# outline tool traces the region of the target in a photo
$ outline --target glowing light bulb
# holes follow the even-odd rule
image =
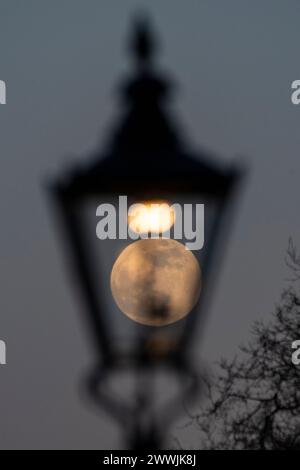
[[[173,226],[175,219],[175,212],[173,207],[166,202],[146,201],[148,202],[133,204],[130,208],[128,214],[128,222],[130,229],[137,233],[162,233],[167,231]]]

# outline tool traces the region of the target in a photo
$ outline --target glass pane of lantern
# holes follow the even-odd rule
[[[82,207],[82,218],[85,229],[86,242],[90,245],[90,252],[94,254],[91,263],[94,274],[93,278],[95,285],[93,286],[95,290],[99,295],[99,305],[101,302],[101,307],[107,323],[110,324],[109,331],[113,332],[114,337],[111,340],[118,343],[118,347],[122,350],[128,351],[128,343],[131,344],[136,335],[136,329],[143,327],[132,321],[120,311],[112,296],[110,285],[110,280],[112,268],[115,261],[121,252],[128,246],[129,240],[111,239],[99,240],[96,235],[96,226],[99,219],[96,215],[96,209],[101,204],[109,203],[118,209],[118,197],[103,195],[92,199]]]
[[[142,342],[147,352],[164,355],[180,348],[180,340],[185,328],[189,328],[190,316],[197,315],[197,305],[187,317],[170,325],[162,327],[151,327],[140,324],[127,317],[119,308],[113,298],[110,285],[111,272],[114,264],[119,255],[129,244],[134,243],[132,239],[121,240],[118,236],[118,219],[119,195],[106,195],[102,194],[89,200],[82,208],[82,222],[85,229],[86,242],[90,248],[93,258],[91,264],[93,271],[94,288],[99,296],[99,302],[102,306],[106,320],[110,325],[109,331],[113,332],[112,342],[118,345],[118,349],[127,353],[140,345],[136,342]],[[168,202],[170,204],[180,204],[183,212],[192,213],[193,226],[192,231],[198,231],[198,236],[200,236],[201,227],[196,227],[195,210],[195,204],[205,204],[205,243],[203,249],[192,251],[200,264],[203,273],[207,248],[216,215],[216,205],[211,201],[205,200],[200,195],[170,194],[159,193],[159,200]],[[117,220],[116,231],[116,239],[99,240],[96,235],[96,226],[99,219],[96,215],[96,210],[99,205],[106,203],[112,204],[116,209]],[[177,240],[180,243],[185,244],[196,240],[191,240],[186,230],[182,226],[182,238]],[[128,198],[127,204],[129,208],[132,203],[146,201]],[[170,231],[170,237],[174,238],[174,226]],[[176,281],[173,288],[176,289]]]
[[[220,211],[220,200],[198,194],[177,194],[176,202],[180,203],[186,213],[193,214],[188,219],[193,221],[193,229],[188,229],[193,232],[197,231],[199,239],[197,241],[197,245],[200,238],[201,226],[196,226],[197,222],[195,211],[196,211],[196,204],[204,204],[204,246],[200,249],[192,249],[192,252],[200,264],[202,276],[202,284],[206,282],[207,280],[208,257],[210,254],[210,250],[213,240],[213,234],[216,221],[221,216]],[[202,291],[201,291],[199,300],[190,314],[185,317],[182,322],[184,323],[181,328],[182,330],[193,328],[193,335],[197,334],[195,330],[195,324],[200,329],[204,318],[198,320],[201,320],[194,323],[194,317],[200,314],[200,306],[202,299]],[[181,243],[185,244],[196,241],[194,239],[190,240],[188,232],[186,237],[184,229]]]

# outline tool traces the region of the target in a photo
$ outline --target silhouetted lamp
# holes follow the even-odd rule
[[[131,49],[135,58],[136,68],[133,78],[128,80],[122,90],[124,109],[113,136],[103,151],[96,151],[92,157],[65,174],[51,185],[51,190],[59,209],[67,241],[66,248],[70,255],[72,269],[78,282],[77,288],[84,298],[86,316],[95,348],[95,366],[89,377],[89,388],[95,399],[121,422],[130,446],[137,448],[159,447],[167,426],[179,410],[184,396],[191,396],[197,391],[197,377],[192,357],[192,346],[200,333],[198,325],[203,317],[204,300],[213,285],[207,281],[214,280],[220,268],[215,253],[224,239],[229,204],[233,197],[241,173],[237,167],[220,165],[210,154],[188,152],[180,138],[166,110],[166,104],[170,89],[169,81],[156,73],[153,65],[154,43],[146,21],[138,21],[131,42]],[[96,210],[99,204],[109,202],[118,207],[118,195],[128,195],[128,203],[162,201],[181,203],[205,204],[205,243],[202,250],[194,253],[200,262],[202,273],[202,291],[200,300],[188,316],[177,322],[163,327],[148,326],[137,323],[121,313],[113,299],[110,287],[111,272],[114,264],[121,252],[133,242],[128,239],[98,240],[95,231],[97,221]],[[177,379],[178,393],[174,400],[167,399],[169,405],[157,403],[157,396],[162,394],[153,388],[153,378],[159,369],[165,370]],[[107,387],[114,373],[124,371],[136,374],[136,387],[128,393],[129,399],[125,399],[125,390],[129,383],[129,377],[118,397]]]

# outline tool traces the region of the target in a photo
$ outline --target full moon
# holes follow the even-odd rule
[[[144,239],[135,242],[126,247],[117,259],[113,267],[111,275],[111,288],[114,299],[121,311],[131,319],[142,324],[152,326],[164,326],[175,322],[185,317],[195,305],[199,297],[201,288],[201,270],[198,262],[194,255],[182,244],[172,239]]]

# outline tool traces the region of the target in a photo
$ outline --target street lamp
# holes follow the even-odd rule
[[[236,167],[225,167],[206,154],[190,154],[185,148],[166,110],[166,103],[170,88],[169,82],[156,73],[153,65],[154,41],[145,20],[136,23],[131,42],[131,47],[136,63],[135,75],[125,83],[122,92],[126,107],[122,117],[106,150],[95,154],[87,163],[76,167],[52,183],[50,188],[60,215],[70,256],[72,270],[76,275],[86,306],[85,310],[95,348],[95,364],[88,380],[89,390],[95,400],[117,419],[124,428],[129,446],[136,448],[158,448],[168,425],[175,416],[183,399],[195,395],[198,388],[197,374],[192,359],[192,341],[200,331],[195,327],[203,315],[200,311],[209,290],[209,281],[215,274],[213,268],[216,264],[215,250],[223,236],[224,221],[242,172]],[[120,312],[117,292],[110,288],[113,268],[117,258],[132,242],[124,237],[99,241],[95,233],[97,207],[102,203],[117,205],[119,195],[126,195],[130,204],[143,202],[145,208],[157,201],[165,208],[176,202],[182,204],[200,203],[205,205],[205,243],[203,249],[193,253],[201,267],[201,296],[191,312],[172,324],[162,322],[163,326],[135,321]],[[177,378],[178,395],[162,405],[157,404],[153,378],[159,368]],[[116,398],[108,387],[111,375],[125,369],[136,375],[136,385],[128,402],[123,396]],[[142,216],[138,227],[146,223]],[[160,227],[156,232],[163,232],[167,227]],[[133,224],[133,230],[140,232]],[[186,241],[183,233],[182,244]]]

